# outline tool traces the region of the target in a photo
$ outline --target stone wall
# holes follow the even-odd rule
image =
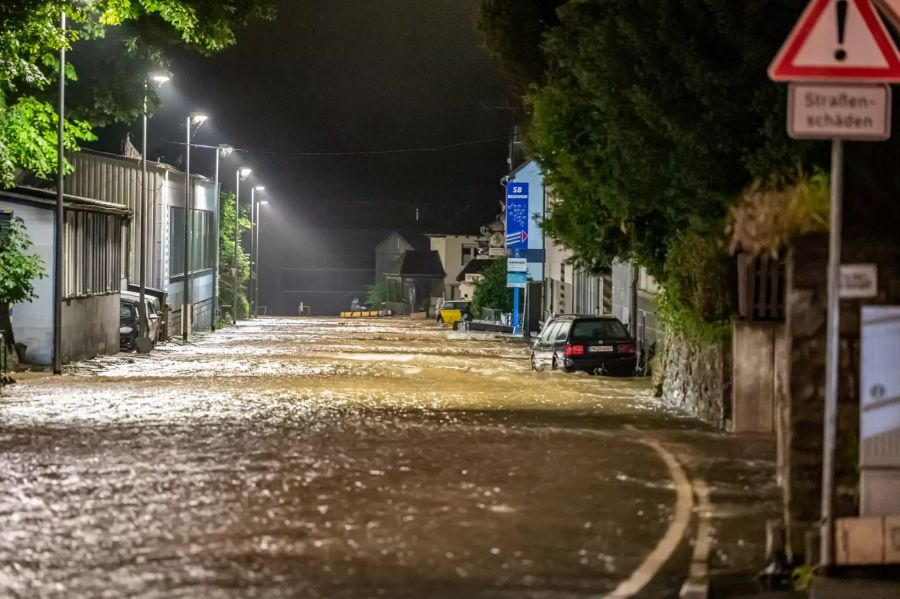
[[[716,427],[723,428],[730,417],[729,408],[731,361],[730,345],[726,343],[703,343],[686,339],[667,332],[662,351],[662,366],[661,397],[666,405],[679,409]]]
[[[789,392],[778,410],[782,425],[779,436],[779,478],[783,485],[784,516],[794,552],[802,551],[803,541],[799,533],[815,527],[820,519],[826,350],[827,270],[827,235],[813,235],[795,240],[788,259],[787,272],[786,317],[789,336],[787,353],[790,367],[786,383]],[[883,241],[845,236],[842,263],[874,263],[878,264],[879,296],[871,300],[841,300],[839,395],[836,470],[836,516],[858,516],[858,488],[860,311],[862,305],[900,304],[900,243],[896,240]]]

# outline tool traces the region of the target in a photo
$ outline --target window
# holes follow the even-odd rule
[[[212,228],[212,212],[196,210],[192,214],[191,230],[190,234],[191,244],[189,249],[190,255],[190,272],[194,273],[212,269],[215,263],[215,241]],[[173,207],[171,211],[170,226],[170,271],[172,277],[182,276],[184,272],[185,209]]]
[[[622,324],[618,320],[604,319],[597,319],[595,320],[580,320],[575,323],[572,337],[575,339],[626,339],[630,338],[628,332]]]
[[[460,265],[465,266],[468,262],[476,257],[478,252],[478,244],[464,244],[461,248],[461,260]]]
[[[120,215],[94,212],[67,210],[65,216],[65,240],[66,250],[65,281],[64,297],[76,297],[110,293],[119,290],[122,274],[122,235],[123,221]]]
[[[571,329],[572,323],[570,322],[562,322],[560,327],[556,335],[555,339],[556,343],[564,342],[568,336],[569,330]]]
[[[556,329],[558,328],[559,322],[557,321],[551,321],[546,324],[543,330],[540,335],[540,342],[548,342],[552,338],[554,338]]]

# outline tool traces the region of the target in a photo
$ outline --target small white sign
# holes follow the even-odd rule
[[[527,272],[527,258],[513,258],[511,257],[507,259],[507,272],[514,273],[523,273]]]
[[[502,246],[496,247],[492,246],[489,250],[488,257],[502,257],[506,255],[506,248]]]
[[[840,266],[840,298],[852,299],[853,298],[869,298],[876,297],[878,292],[877,281],[877,264],[849,264]]]
[[[891,91],[887,85],[849,85],[806,83],[792,83],[789,87],[788,110],[788,133],[794,139],[840,139],[878,141],[889,139],[891,132]]]

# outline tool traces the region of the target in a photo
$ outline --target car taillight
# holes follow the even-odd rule
[[[625,344],[618,344],[618,352],[624,354],[632,354],[636,353],[636,349],[635,344],[631,343]]]
[[[580,345],[565,345],[565,356],[584,355],[584,346]]]

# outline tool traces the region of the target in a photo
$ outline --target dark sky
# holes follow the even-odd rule
[[[255,150],[232,160],[225,170],[232,171],[239,161],[250,166],[281,207],[314,220],[323,227],[408,227],[414,225],[415,208],[419,206],[423,227],[436,232],[475,229],[496,212],[500,191],[497,181],[504,172],[507,142],[500,141],[442,151],[343,157],[299,157],[296,152],[349,152],[414,147],[442,146],[464,141],[507,136],[511,125],[497,72],[484,51],[473,23],[477,0],[293,0],[280,3],[277,21],[256,23],[240,32],[237,46],[209,59],[185,52],[173,58],[173,80],[161,94],[164,105],[152,121],[151,136],[180,140],[183,114],[196,107],[212,117],[194,139],[199,143],[224,143]],[[174,160],[181,150],[171,146],[161,151]]]
[[[197,144],[227,144],[256,151],[238,154],[222,164],[222,179],[230,189],[238,163],[254,168],[254,182],[266,185],[273,219],[263,242],[263,260],[272,268],[335,263],[338,254],[372,255],[373,246],[389,229],[418,229],[425,233],[476,232],[479,226],[496,215],[502,194],[498,181],[506,169],[507,141],[501,140],[440,151],[333,157],[300,157],[291,153],[376,151],[399,148],[443,146],[478,139],[507,137],[512,126],[499,75],[483,49],[474,22],[478,0],[292,0],[279,2],[279,17],[273,22],[257,22],[239,32],[237,46],[210,58],[183,51],[172,57],[173,80],[159,94],[164,104],[150,122],[150,155],[175,163],[180,159],[181,147],[159,144],[162,140],[182,140],[184,116],[192,110],[202,110],[211,117],[194,139]],[[195,150],[191,158],[196,170],[212,175],[212,150]],[[103,145],[117,147],[118,141],[106,138]],[[417,228],[416,207],[421,211]]]

